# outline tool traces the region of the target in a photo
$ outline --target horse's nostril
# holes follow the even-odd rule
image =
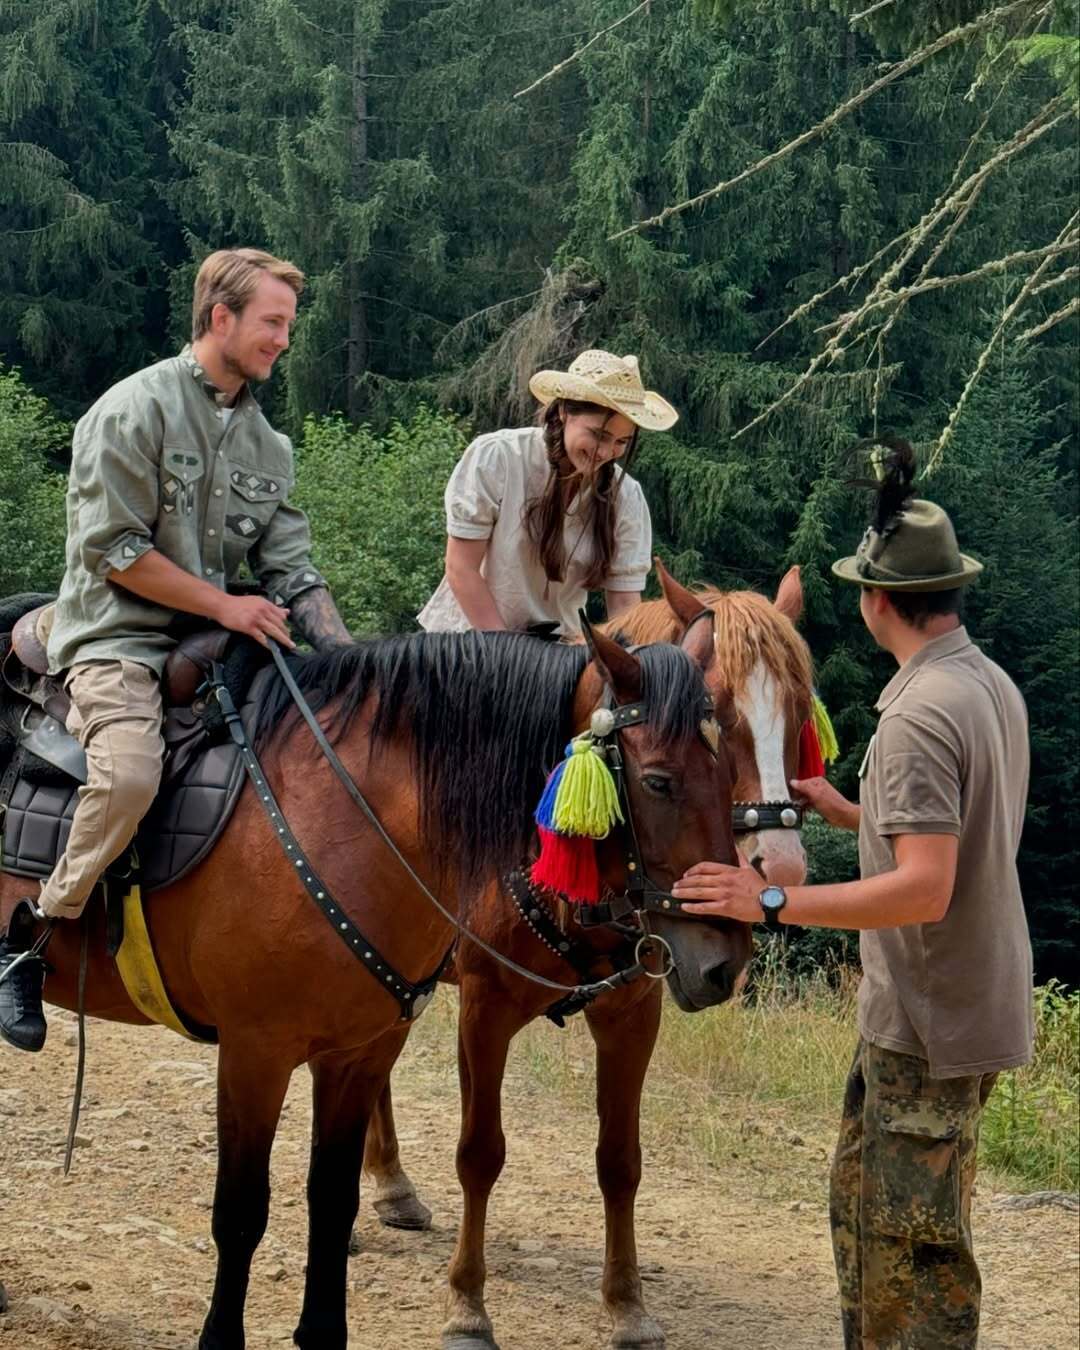
[[[730,995],[733,985],[733,976],[731,963],[723,962],[707,970],[706,977],[708,983],[718,989],[726,996]]]

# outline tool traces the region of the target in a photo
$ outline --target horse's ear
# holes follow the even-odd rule
[[[796,624],[799,620],[803,610],[803,592],[801,580],[801,570],[799,565],[794,565],[786,572],[779,585],[774,603],[775,608]]]
[[[642,685],[640,663],[633,654],[590,624],[584,612],[580,610],[579,615],[583,634],[591,659],[602,678],[611,688],[618,702],[631,701],[640,698]]]
[[[697,614],[690,623],[679,644],[704,673],[713,660],[715,651],[714,638],[714,615],[709,609],[702,610],[699,606]]]
[[[671,609],[684,626],[688,625],[700,615],[704,607],[700,598],[676,581],[668,571],[658,556],[653,561],[664,597]]]

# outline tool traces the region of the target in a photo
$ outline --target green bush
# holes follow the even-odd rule
[[[307,511],[312,523],[314,560],[327,578],[346,624],[356,633],[389,633],[413,629],[416,615],[441,578],[445,545],[444,486],[467,441],[457,421],[422,406],[407,423],[395,422],[384,436],[376,436],[367,425],[356,429],[341,417],[307,418],[297,454],[297,482],[293,499]]]
[[[31,393],[16,370],[0,368],[0,596],[27,591],[54,591],[58,588],[64,564],[65,516],[64,501],[66,478],[50,469],[46,455],[68,440],[71,429],[54,416],[45,400]]]
[[[986,1107],[981,1126],[981,1155],[988,1164],[1015,1175],[1034,1188],[1076,1190],[1080,1182],[1080,1138],[1077,1127],[1077,1100],[1080,1089],[1080,992],[1070,991],[1054,980],[1035,989],[1036,1036],[1035,1053],[1031,1064],[1002,1075]]]
[[[807,882],[811,884],[831,884],[856,880],[859,875],[857,836],[853,832],[829,826],[816,813],[807,813],[802,834],[808,862]],[[835,973],[839,968],[859,965],[859,941],[857,932],[822,928],[785,929],[786,962],[791,972],[798,976],[808,975],[818,970]]]

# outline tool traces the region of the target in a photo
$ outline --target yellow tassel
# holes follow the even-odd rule
[[[591,735],[587,734],[572,741],[572,753],[565,763],[557,791],[554,808],[554,822],[556,830],[563,835],[582,836],[597,839],[606,837],[615,821],[623,820],[613,777],[603,757],[594,751]]]
[[[812,699],[812,721],[817,734],[823,758],[826,763],[833,763],[839,756],[839,747],[835,731],[828,713],[820,697],[815,693]]]

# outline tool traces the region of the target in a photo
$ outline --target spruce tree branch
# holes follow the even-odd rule
[[[984,371],[997,344],[1010,321],[1032,293],[1041,275],[1050,264],[1056,253],[1047,251],[1047,255],[1021,286],[1013,300],[1005,307],[997,326],[980,354],[979,358],[937,442],[924,470],[924,477],[931,476],[940,463],[972,391]],[[1071,218],[1054,241],[1055,245],[1076,234],[1076,225],[1080,215],[1079,210]]]
[[[1044,321],[1020,334],[1016,340],[1022,342],[1030,340],[1041,335],[1059,323],[1080,312],[1080,295],[1072,299],[1069,303],[1053,313]]]
[[[651,4],[653,0],[642,0],[636,8],[596,34],[568,57],[527,87],[515,93],[512,98],[518,99],[532,92],[580,58],[587,50],[602,38],[626,22]]]
[[[715,198],[790,155],[803,146],[830,130],[878,92],[934,56],[959,42],[972,38],[985,29],[1022,10],[1032,10],[1034,0],[1015,0],[998,7],[968,24],[957,27],[903,60],[890,66],[884,75],[838,106],[820,122],[733,177],[690,199],[665,208],[657,215],[628,227],[608,237],[611,242],[665,223],[671,218]]]
[[[1041,259],[1040,269],[1057,255],[1075,248],[1080,244],[1080,236],[1075,232],[1065,239],[1035,250],[1021,250],[1001,258],[994,259],[971,271],[965,273],[931,277],[880,297],[863,305],[858,312],[859,319],[877,309],[907,302],[915,296],[956,285],[968,284],[987,276]],[[829,332],[841,326],[851,316],[841,318],[814,330],[820,333]]]
[[[440,355],[453,341],[455,337],[477,321],[502,308],[534,297],[541,294],[543,287],[531,292],[510,298],[486,307],[467,316],[453,324],[441,338],[434,354],[437,360]]]

